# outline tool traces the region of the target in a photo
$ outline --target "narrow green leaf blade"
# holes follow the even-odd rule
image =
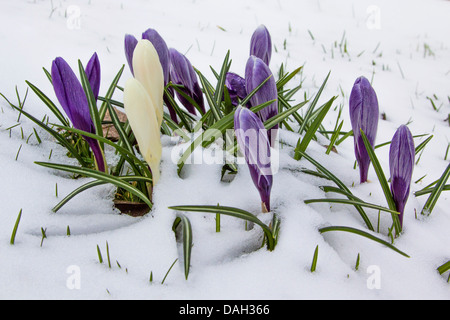
[[[318,230],[322,234],[327,232],[336,231],[340,231],[347,232],[362,236],[379,243],[385,246],[406,257],[409,258],[409,255],[396,248],[396,247],[389,243],[388,242],[376,237],[369,233],[355,228],[342,226],[332,226],[328,227],[325,227]]]

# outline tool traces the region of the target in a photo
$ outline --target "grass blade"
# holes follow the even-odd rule
[[[88,79],[81,61],[78,59],[79,71],[81,79],[81,83],[85,92],[89,106],[90,112],[96,131],[97,135],[103,136],[102,120],[100,119],[99,110],[98,111],[96,100],[93,93]],[[101,143],[102,148],[103,150],[103,146]]]
[[[147,204],[152,209],[152,203],[144,193],[130,184],[123,180],[100,171],[90,169],[67,165],[50,163],[42,162],[34,162],[37,164],[49,168],[73,173],[103,181],[124,189],[137,197]]]
[[[331,198],[328,198],[324,199],[309,199],[304,201],[305,204],[316,203],[326,202],[330,203],[334,203],[349,204],[354,206],[358,206],[365,207],[373,209],[387,212],[393,214],[400,214],[395,210],[393,210],[374,204],[361,201],[346,199]]]
[[[122,75],[125,65],[122,65],[121,69],[119,71],[113,80],[106,94],[103,98],[104,99],[99,111],[99,115],[100,119],[104,119],[106,112],[106,104],[104,100],[110,100],[112,97],[114,93],[120,79]]]
[[[438,271],[441,275],[447,271],[450,270],[450,261],[449,261],[437,268]]]
[[[310,122],[310,118],[318,101],[321,94],[325,86],[330,75],[331,71],[330,71],[319,89],[306,114],[304,118],[304,121],[299,131],[300,135],[305,129],[307,124],[308,123]]]
[[[184,268],[185,274],[185,278],[187,281],[189,275],[191,256],[191,251],[193,243],[193,237],[191,224],[189,220],[185,215],[179,214],[176,219],[174,223],[174,229],[176,229],[176,226],[181,223],[182,226],[183,242]]]
[[[355,228],[342,226],[332,226],[328,227],[325,227],[318,230],[321,234],[332,231],[342,231],[351,233],[362,236],[379,243],[385,246],[406,257],[409,258],[409,255],[401,251],[391,244],[383,240],[376,237],[369,233]]]
[[[12,107],[28,118],[46,131],[51,135],[63,146],[77,159],[81,166],[87,166],[87,165],[83,158],[71,144],[63,137],[57,132],[30,114],[17,107],[18,106],[11,105],[11,107]],[[70,127],[65,127],[68,128]]]
[[[426,202],[421,212],[422,215],[430,215],[436,204],[442,191],[445,189],[445,185],[450,175],[450,164],[449,164],[437,182]]]
[[[312,271],[310,272],[314,272],[316,271],[318,256],[318,248],[319,250],[318,244],[315,249],[313,258],[310,270]]]
[[[25,81],[27,84],[35,93],[42,101],[52,112],[57,118],[61,123],[61,124],[66,126],[70,126],[68,121],[52,101],[39,89],[31,83],[29,81]]]
[[[14,245],[18,227],[21,219],[22,213],[22,209],[21,209],[16,220],[12,233],[10,241],[11,246],[12,245]]]
[[[361,128],[361,133],[364,144],[368,154],[370,158],[379,181],[387,202],[389,208],[394,211],[397,211],[396,205],[392,196],[389,185],[374,150],[367,138],[362,129]],[[392,213],[392,217],[397,236],[401,231],[401,227],[398,215]]]
[[[337,186],[347,194],[351,194],[351,192],[346,185],[333,174],[307,154],[301,151],[299,151],[302,157],[314,165],[315,165],[318,170],[330,180],[334,182]],[[355,207],[366,224],[367,227],[372,231],[374,231],[373,225],[371,223],[369,219],[361,206],[357,205],[355,205]]]
[[[332,104],[336,98],[337,97],[333,97],[326,103],[320,113],[318,114],[313,123],[309,128],[303,138],[304,139],[299,139],[295,152],[294,159],[296,160],[300,160],[301,156],[302,155],[298,152],[300,151],[304,152],[312,139],[315,135],[315,134],[322,122],[332,105]],[[307,123],[305,121],[303,124]]]
[[[103,180],[95,180],[87,183],[79,187],[70,193],[53,208],[52,211],[56,213],[58,211],[68,202],[77,195],[84,191],[97,186],[103,185],[108,183],[107,181]],[[151,184],[153,179],[149,178],[140,176],[120,176],[119,179],[129,182],[134,181],[138,181],[147,182]]]
[[[275,246],[274,236],[272,230],[254,215],[244,210],[236,208],[224,206],[195,205],[183,205],[179,206],[173,206],[169,207],[169,209],[181,211],[196,212],[200,212],[218,214],[223,214],[231,216],[252,222],[260,226],[263,230],[266,236],[267,240],[267,246],[269,250],[273,250]]]

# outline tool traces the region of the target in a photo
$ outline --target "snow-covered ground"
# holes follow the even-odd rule
[[[274,252],[259,248],[261,233],[259,227],[245,232],[243,221],[223,216],[221,233],[216,233],[214,216],[195,213],[186,214],[192,222],[194,241],[189,279],[184,279],[181,248],[171,229],[175,214],[168,206],[188,204],[228,205],[256,213],[260,210],[259,197],[244,164],[233,183],[220,182],[220,166],[203,164],[189,167],[182,179],[178,177],[176,164],[171,161],[173,143],[169,137],[163,137],[163,159],[160,182],[154,190],[155,205],[152,214],[140,219],[122,215],[112,208],[112,186],[97,187],[76,197],[56,214],[50,209],[85,180],[74,180],[61,173],[38,166],[34,161],[50,161],[70,164],[61,147],[36,127],[44,141],[39,145],[33,135],[26,144],[34,125],[22,115],[19,126],[6,130],[17,123],[18,114],[0,98],[0,298],[7,299],[382,299],[449,299],[450,291],[447,274],[441,276],[435,269],[450,259],[450,218],[448,193],[444,192],[430,217],[415,216],[427,198],[410,196],[406,208],[403,233],[393,244],[408,254],[408,258],[365,238],[342,232],[320,234],[317,229],[326,225],[342,225],[365,229],[364,224],[352,206],[305,205],[304,200],[326,196],[318,187],[323,182],[292,169],[311,166],[306,160],[293,161],[291,144],[296,144],[298,136],[281,130],[280,139],[287,144],[280,151],[280,171],[273,177],[272,206],[282,220],[279,242]],[[259,24],[268,27],[275,48],[270,67],[275,74],[283,62],[290,72],[303,64],[304,85],[298,97],[314,95],[330,70],[330,77],[321,99],[323,103],[336,94],[336,107],[343,105],[344,132],[351,129],[348,113],[348,99],[354,80],[362,74],[373,82],[385,121],[379,121],[377,143],[390,141],[398,125],[407,123],[413,135],[433,134],[414,170],[412,192],[419,190],[441,176],[449,161],[444,159],[450,136],[448,117],[450,110],[450,2],[443,0],[304,0],[264,0],[228,1],[208,0],[127,1],[109,0],[0,0],[0,58],[0,92],[15,103],[15,86],[23,97],[27,79],[54,99],[53,91],[41,68],[49,69],[54,58],[62,55],[75,69],[79,58],[85,63],[95,51],[99,54],[102,70],[101,96],[125,61],[123,41],[126,32],[138,36],[148,28],[156,29],[169,45],[186,54],[195,67],[213,80],[209,66],[219,69],[227,51],[231,51],[232,71],[242,74],[248,57],[250,36]],[[372,166],[369,172],[370,183],[359,185],[358,171],[354,169],[353,142],[348,138],[338,148],[338,153],[325,154],[324,147],[314,142],[308,147],[308,153],[337,175],[360,197],[370,202],[387,205]],[[34,93],[30,92],[24,109],[41,119],[48,111]],[[98,263],[97,244],[105,256],[107,242],[113,267]],[[388,147],[377,148],[377,155],[388,176]],[[392,220],[382,213],[380,237],[387,240],[386,231]],[[14,246],[9,244],[16,217],[23,210]],[[324,123],[330,130],[334,126],[337,110],[331,110]],[[315,273],[309,271],[316,246],[320,249]],[[166,272],[177,257],[177,262],[162,285]],[[127,67],[120,84],[132,75]],[[41,243],[41,228],[46,229],[47,238]],[[372,223],[377,224],[377,212],[371,215]],[[359,269],[354,270],[358,253],[360,257]],[[433,110],[429,97],[435,102],[439,110]],[[346,43],[346,53],[338,46]],[[72,236],[66,236],[67,225]]]

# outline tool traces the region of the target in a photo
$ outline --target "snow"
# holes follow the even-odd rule
[[[260,210],[259,197],[245,165],[241,165],[237,177],[230,183],[220,182],[220,165],[203,164],[187,166],[181,179],[171,158],[175,142],[164,136],[160,183],[155,187],[153,212],[142,219],[121,215],[112,207],[113,186],[101,186],[78,195],[57,213],[50,211],[64,196],[87,181],[70,179],[67,174],[37,166],[34,161],[48,161],[50,151],[52,163],[73,163],[53,140],[36,127],[44,142],[38,145],[34,136],[25,142],[35,126],[22,115],[19,127],[5,130],[17,123],[18,114],[0,98],[0,182],[0,299],[450,299],[448,273],[441,276],[435,269],[450,259],[450,223],[448,194],[444,191],[430,217],[415,216],[422,208],[426,198],[410,195],[406,208],[403,234],[395,240],[395,246],[408,254],[410,259],[368,239],[344,232],[319,233],[318,228],[329,225],[343,225],[365,230],[365,225],[352,207],[340,205],[304,204],[304,200],[327,196],[317,187],[324,182],[300,172],[301,167],[314,168],[305,160],[295,161],[291,155],[299,136],[282,130],[279,139],[286,144],[280,149],[279,170],[274,177],[272,206],[282,219],[280,237],[274,252],[260,248],[262,233],[258,226],[246,232],[243,220],[222,216],[222,231],[216,234],[214,215],[186,213],[192,223],[194,242],[189,279],[184,278],[181,244],[176,242],[172,226],[176,214],[168,206],[189,204],[234,206],[257,214]],[[412,193],[439,178],[449,162],[444,158],[450,135],[448,118],[450,103],[450,21],[450,2],[442,0],[354,1],[309,0],[305,1],[284,0],[210,1],[203,0],[133,1],[101,0],[81,1],[1,0],[1,33],[0,92],[15,104],[15,86],[23,98],[27,86],[24,81],[28,80],[54,99],[53,91],[42,70],[57,56],[62,56],[76,69],[77,58],[86,63],[94,51],[98,53],[102,67],[102,96],[125,60],[123,42],[126,32],[138,36],[149,27],[156,29],[171,47],[185,53],[195,67],[212,79],[209,66],[219,69],[227,50],[231,50],[231,71],[242,74],[247,60],[251,34],[260,23],[267,26],[275,46],[270,67],[275,74],[283,62],[289,72],[303,64],[304,85],[298,97],[313,96],[330,70],[332,72],[320,102],[338,95],[335,106],[343,105],[344,132],[349,130],[348,99],[354,80],[362,74],[373,82],[382,111],[388,120],[379,122],[377,143],[390,141],[398,125],[408,123],[413,135],[434,134],[413,172]],[[324,146],[312,141],[307,152],[346,183],[353,193],[369,202],[387,205],[372,166],[369,172],[370,183],[359,185],[358,171],[353,169],[354,159],[352,140],[346,139],[337,152],[326,156]],[[39,119],[46,113],[46,106],[30,91],[24,107]],[[97,244],[105,257],[107,242],[113,266],[98,263]],[[386,231],[392,221],[382,213],[379,237],[389,241]],[[377,149],[377,155],[388,176],[388,147]],[[22,214],[14,246],[9,243],[14,224],[21,208]],[[333,106],[324,123],[327,128],[333,129],[337,113]],[[313,274],[309,271],[316,245],[319,249],[317,269]],[[370,286],[374,270],[379,272],[379,287]],[[74,25],[77,11],[67,11],[70,6],[80,11],[79,28]],[[344,37],[348,53],[340,54],[339,45]],[[433,96],[440,109],[434,111],[428,98]],[[162,285],[164,276],[175,259],[179,259]],[[73,285],[73,274],[79,274],[79,287]],[[46,229],[47,238],[41,243],[41,228]],[[121,84],[131,76],[127,66]],[[371,222],[377,224],[377,213],[371,212]],[[359,269],[354,270],[358,253],[360,257]],[[267,222],[267,216],[259,214],[259,218]],[[72,235],[65,235],[68,225]],[[148,282],[152,271],[153,283]]]

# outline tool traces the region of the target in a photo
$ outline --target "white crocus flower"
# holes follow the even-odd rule
[[[159,179],[160,173],[159,169],[162,151],[160,132],[160,126],[155,111],[154,103],[144,87],[138,80],[131,78],[126,82],[124,92],[124,106],[126,114],[133,132],[138,143],[140,152],[143,157],[150,167],[153,177],[153,184],[156,184]]]
[[[137,44],[133,54],[133,58],[132,62],[133,66],[134,76],[144,87],[153,103],[154,108],[158,121],[158,129],[160,128],[163,118],[163,105],[164,83],[164,75],[157,51],[151,42],[145,39],[141,39]]]

